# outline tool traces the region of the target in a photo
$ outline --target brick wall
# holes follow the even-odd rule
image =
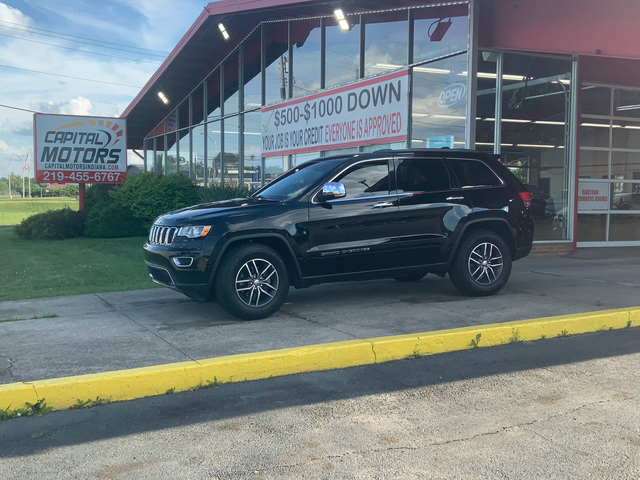
[[[532,250],[528,257],[529,258],[548,258],[559,257],[567,254],[572,253],[573,246],[572,242],[554,243],[545,243],[534,243]]]

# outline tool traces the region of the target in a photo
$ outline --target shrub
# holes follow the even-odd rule
[[[197,186],[188,178],[182,175],[175,174],[162,177],[150,172],[145,172],[133,177],[129,177],[125,183],[114,188],[110,195],[114,202],[129,209],[135,217],[141,221],[142,227],[147,231],[157,216],[168,212],[200,203]]]
[[[97,238],[109,238],[139,236],[143,236],[147,234],[148,230],[144,228],[141,221],[135,217],[130,209],[115,202],[102,201],[94,204],[87,214],[85,231],[84,232],[85,236]]]
[[[32,216],[25,219],[18,225],[14,229],[19,238],[29,240],[35,239],[50,240],[58,240],[82,236],[85,226],[85,220],[86,216],[85,212],[76,211],[66,208],[61,210],[54,210],[41,213]]]
[[[207,203],[239,198],[245,198],[250,195],[251,191],[248,187],[232,185],[227,184],[219,185],[214,184],[208,187],[202,188],[200,191],[200,198],[203,203]]]

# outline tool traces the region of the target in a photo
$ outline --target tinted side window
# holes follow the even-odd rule
[[[398,162],[397,173],[397,178],[398,192],[430,192],[448,190],[451,188],[449,173],[442,159],[403,159]]]
[[[346,198],[357,198],[381,195],[385,195],[389,193],[389,172],[387,160],[376,161],[361,163],[354,166],[338,177],[335,181],[343,183],[346,191]]]
[[[483,162],[475,160],[459,160],[449,160],[452,167],[462,187],[497,186],[501,186],[502,185],[501,181],[493,171],[486,165]]]

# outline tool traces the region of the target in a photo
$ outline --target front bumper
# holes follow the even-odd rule
[[[217,239],[207,238],[203,240],[187,240],[175,242],[168,246],[154,245],[146,243],[144,247],[145,264],[153,281],[164,286],[181,292],[190,297],[203,302],[210,297],[210,279],[212,267],[209,261],[211,250]],[[182,266],[177,265],[174,259],[181,259]],[[191,263],[184,259],[192,259]]]

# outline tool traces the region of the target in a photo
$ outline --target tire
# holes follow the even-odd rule
[[[487,296],[495,294],[502,289],[507,282],[510,275],[512,263],[512,257],[510,249],[502,237],[492,231],[480,230],[471,233],[462,242],[456,254],[449,272],[451,280],[457,289],[464,294],[472,296]]]
[[[266,318],[278,311],[285,299],[289,289],[289,281],[287,269],[279,254],[268,246],[259,244],[247,244],[239,247],[226,254],[221,264],[215,282],[215,295],[219,303],[228,313],[242,320],[254,320]]]
[[[427,271],[417,271],[419,272],[414,272],[404,275],[396,277],[394,277],[394,281],[395,280],[402,283],[407,283],[416,282],[420,280],[425,277],[428,273]]]

